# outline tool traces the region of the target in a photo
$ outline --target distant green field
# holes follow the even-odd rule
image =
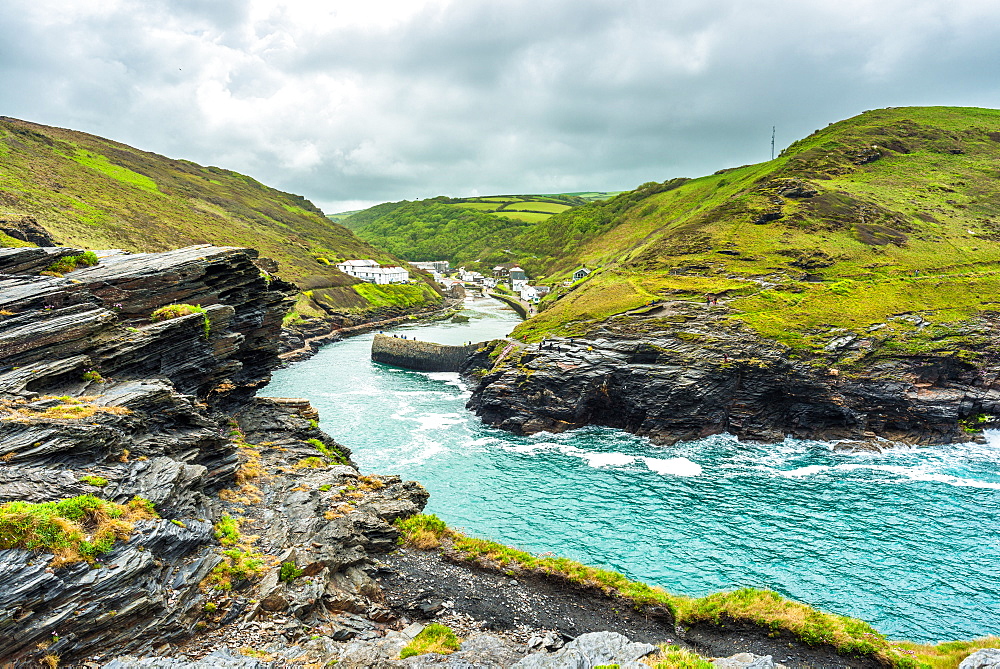
[[[493,213],[496,216],[533,223],[546,220],[552,215],[550,214],[532,212],[510,211],[502,211]]]
[[[523,256],[514,241],[529,233],[534,226],[548,224],[553,216],[565,216],[580,208],[593,207],[594,203],[584,198],[566,194],[543,195],[527,194],[509,194],[461,198],[440,196],[424,200],[383,203],[344,219],[343,225],[352,230],[362,239],[369,240],[398,255],[415,261],[445,259],[454,264],[483,270],[516,257],[518,262],[538,265],[555,252],[561,252],[571,238],[589,232],[593,225],[588,222],[568,233],[557,223],[553,223],[556,234],[545,230],[531,239],[531,251]]]
[[[326,214],[326,218],[330,220],[335,222],[339,222],[348,217],[363,210],[355,210],[349,211],[336,213],[332,214]]]
[[[451,201],[452,206],[482,211],[493,214],[526,221],[533,221],[544,220],[545,214],[549,215],[562,212],[585,203],[583,199],[570,196],[556,195],[549,196],[543,195],[507,195],[457,199]],[[509,216],[508,212],[531,212],[539,215],[519,216]]]
[[[528,211],[535,212],[558,213],[571,208],[571,205],[540,201],[524,201],[519,203],[508,204],[503,211]]]
[[[555,194],[549,195],[553,197],[566,196],[578,197],[588,201],[599,201],[609,199],[625,191],[612,191],[610,192],[578,192]]]
[[[451,206],[469,209],[473,209],[487,211],[493,211],[503,203],[497,202],[464,202],[462,203],[450,205]]]

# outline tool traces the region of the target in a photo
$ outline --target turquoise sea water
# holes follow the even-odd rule
[[[469,394],[455,374],[410,372],[370,362],[371,334],[328,345],[313,358],[279,371],[261,395],[307,397],[321,413],[321,427],[353,450],[355,459],[366,473],[396,473],[422,482],[432,494],[427,510],[465,531],[538,553],[549,552],[612,569],[677,593],[695,596],[742,586],[765,587],[822,609],[867,620],[891,637],[928,642],[1000,634],[1000,443],[895,449],[883,454],[834,454],[829,443],[795,440],[767,445],[742,442],[725,434],[663,448],[618,430],[601,428],[519,437],[485,426],[464,407]],[[451,345],[503,336],[516,324],[516,315],[490,300],[470,301],[469,324],[441,323],[395,329],[400,334]]]

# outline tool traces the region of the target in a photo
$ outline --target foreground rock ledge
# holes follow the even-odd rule
[[[353,610],[379,618],[378,589],[369,576],[374,556],[393,548],[398,534],[390,522],[421,510],[428,495],[420,485],[393,477],[362,477],[351,463],[349,451],[316,428],[315,413],[304,403],[253,398],[278,364],[277,339],[294,287],[259,270],[254,250],[201,246],[154,254],[110,254],[95,266],[56,276],[39,276],[57,258],[81,253],[81,249],[51,248],[0,249],[0,503],[18,500],[36,503],[89,494],[120,503],[138,496],[153,501],[160,518],[136,523],[129,538],[95,560],[53,567],[52,556],[21,549],[0,550],[0,663],[35,663],[46,655],[71,665],[95,654],[150,651],[202,631],[272,615],[314,625]],[[234,549],[259,566],[249,579],[234,573],[226,590],[205,579],[227,559],[213,526],[226,514],[239,520],[242,537]],[[200,304],[206,311],[153,324],[149,318],[154,309],[173,303]],[[281,563],[291,563],[303,578],[279,580]]]

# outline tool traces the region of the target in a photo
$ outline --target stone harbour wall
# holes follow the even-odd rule
[[[481,344],[477,343],[461,346],[452,346],[391,336],[379,333],[375,337],[372,343],[371,356],[373,361],[418,371],[437,371],[458,372],[465,360],[478,349]]]

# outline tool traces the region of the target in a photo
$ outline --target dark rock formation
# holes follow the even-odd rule
[[[252,250],[203,246],[156,254],[111,254],[96,265],[58,277],[37,275],[58,257],[80,253],[77,249],[2,249],[0,262],[0,501],[46,502],[88,493],[121,504],[137,496],[152,501],[160,518],[136,522],[130,537],[90,564],[83,560],[56,567],[52,556],[15,548],[0,551],[0,663],[33,661],[50,654],[68,663],[111,650],[143,652],[190,636],[196,625],[208,629],[251,619],[272,608],[301,621],[324,620],[335,612],[377,610],[377,588],[366,573],[373,555],[393,548],[397,534],[390,521],[420,511],[428,494],[418,485],[390,477],[362,477],[350,463],[349,452],[316,428],[316,413],[304,402],[252,398],[278,364],[277,339],[293,286],[261,274]],[[204,580],[227,558],[212,526],[225,514],[238,519],[244,539],[228,548],[259,565],[260,579],[233,575],[231,592]],[[200,304],[206,311],[153,323],[149,314],[170,303]],[[294,563],[307,578],[278,580],[282,562]]]
[[[0,232],[13,238],[39,246],[54,247],[55,243],[49,233],[31,216],[24,216],[16,219],[0,219]]]
[[[1000,414],[1000,365],[970,365],[957,358],[906,356],[880,358],[862,371],[844,371],[793,360],[782,346],[762,340],[748,330],[703,313],[695,318],[686,304],[666,305],[646,333],[633,323],[628,333],[609,325],[594,338],[554,339],[542,344],[509,347],[495,362],[488,359],[485,348],[470,361],[465,371],[483,370],[468,405],[488,423],[518,433],[561,431],[590,424],[618,427],[664,444],[724,432],[762,441],[779,441],[787,435],[820,439],[870,439],[876,437],[918,443],[939,443],[971,439],[962,422],[973,416]],[[837,355],[857,354],[864,342],[851,341]]]

